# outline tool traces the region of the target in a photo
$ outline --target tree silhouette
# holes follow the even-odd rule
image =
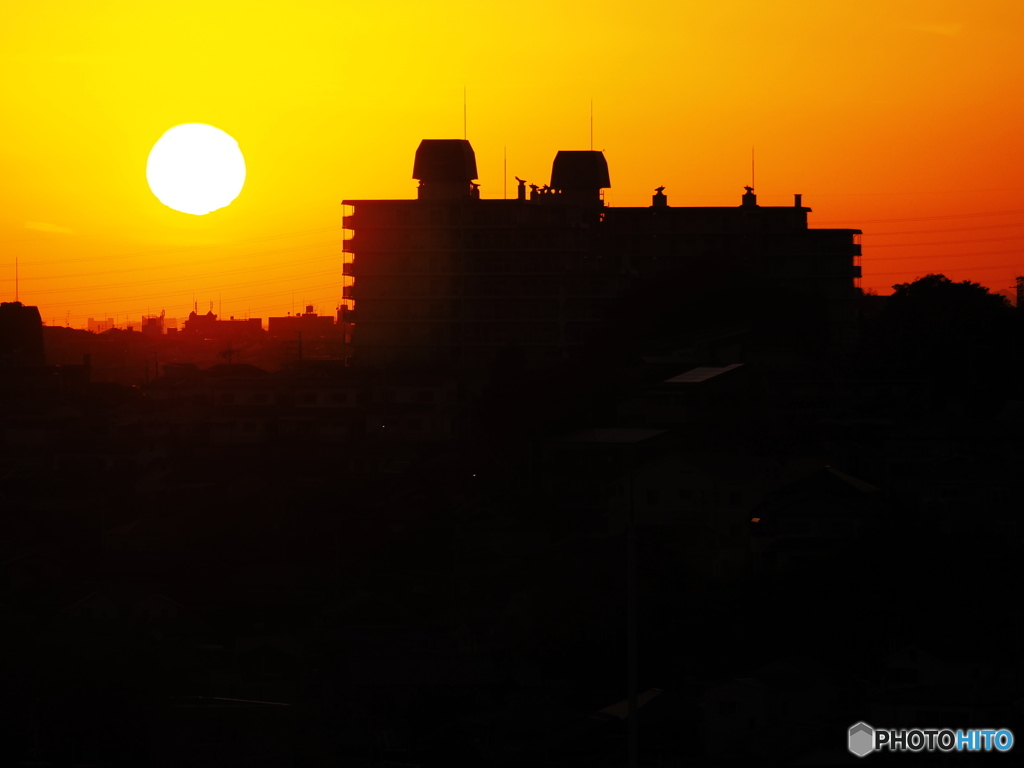
[[[929,274],[911,283],[897,284],[886,309],[888,319],[906,329],[926,336],[949,339],[966,336],[979,337],[995,332],[1010,319],[1012,309],[1006,298],[989,292],[984,286],[965,280],[958,283],[941,274]]]
[[[895,285],[881,316],[869,333],[869,341],[889,364],[910,373],[930,376],[938,382],[949,385],[947,389],[970,387],[972,397],[1005,375],[1013,359],[1013,309],[1005,297],[991,293],[982,285],[969,281],[955,282],[941,274],[929,274],[915,281]]]

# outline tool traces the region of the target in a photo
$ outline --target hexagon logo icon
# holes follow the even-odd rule
[[[859,722],[849,729],[848,744],[848,748],[850,752],[859,757],[863,757],[874,750],[873,741],[874,729],[870,726],[863,722]]]

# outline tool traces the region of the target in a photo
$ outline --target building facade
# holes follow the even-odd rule
[[[45,361],[42,322],[38,307],[25,305],[18,301],[0,303],[0,369],[15,367],[42,366]]]
[[[853,336],[859,230],[812,230],[807,227],[807,209],[797,194],[793,207],[761,207],[750,187],[738,207],[670,207],[661,187],[648,207],[615,208],[604,205],[603,190],[611,187],[607,164],[602,152],[558,152],[553,165],[551,183],[542,187],[520,180],[515,199],[481,199],[473,148],[465,140],[424,140],[417,149],[413,177],[420,182],[416,200],[345,200],[344,317],[352,326],[356,363],[373,365],[421,362],[479,365],[512,345],[539,362],[564,358],[593,343],[615,322],[616,303],[630,287],[668,275],[699,280],[709,271],[744,276],[770,290],[778,286],[815,295],[827,303],[832,339],[845,342]]]

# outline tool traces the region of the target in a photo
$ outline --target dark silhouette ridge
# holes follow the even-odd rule
[[[478,199],[466,142],[436,144],[418,200],[354,202],[344,275],[355,278],[335,323],[307,312],[271,320],[271,330],[237,338],[210,324],[208,334],[41,329],[49,364],[0,368],[0,678],[6,683],[0,753],[11,763],[126,765],[221,764],[534,767],[538,764],[628,764],[633,718],[637,765],[781,765],[843,762],[849,725],[1021,728],[1021,621],[1011,604],[1021,585],[1021,424],[1024,417],[1019,315],[978,286],[933,276],[898,287],[892,297],[863,296],[853,288],[856,230],[809,230],[803,200],[775,209],[743,197],[731,208],[673,208],[660,188],[648,208],[614,208],[599,201],[605,178],[585,178],[586,201],[572,202],[558,175],[513,201]]]

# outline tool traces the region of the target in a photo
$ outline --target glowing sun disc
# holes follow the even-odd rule
[[[203,215],[226,206],[236,199],[243,187],[246,175],[245,161],[236,141],[224,131],[206,124],[191,123],[176,126],[164,133],[150,151],[146,171],[147,181],[154,195],[165,205],[178,211],[195,215]]]

